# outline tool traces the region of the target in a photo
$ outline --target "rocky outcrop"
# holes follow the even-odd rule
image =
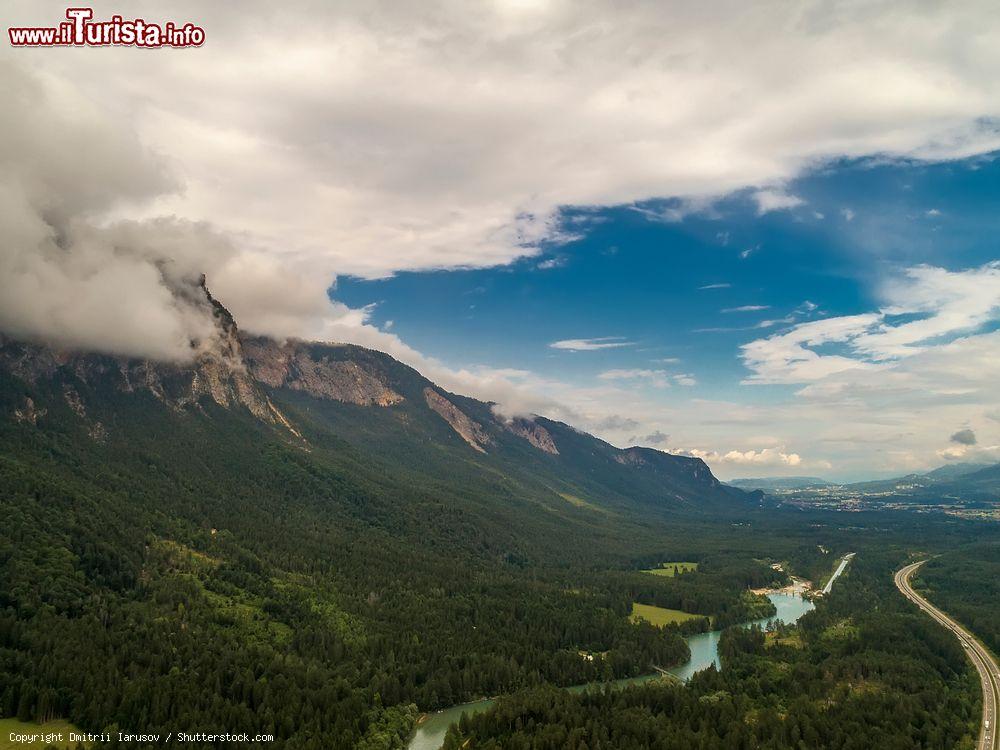
[[[203,277],[201,285],[211,305],[219,334],[216,340],[197,359],[191,384],[191,396],[194,400],[202,396],[208,396],[218,404],[225,407],[241,404],[259,419],[274,424],[283,422],[261,387],[253,378],[244,364],[241,340],[235,320],[226,308],[213,298],[205,286]]]
[[[273,388],[286,387],[304,392],[314,397],[367,406],[391,406],[403,402],[403,397],[389,386],[379,374],[354,361],[338,359],[322,351],[325,347],[294,341],[281,344],[269,339],[251,338],[244,341],[244,357],[248,368],[255,379]]]
[[[82,419],[86,419],[87,416],[85,407],[79,394],[72,386],[67,384],[63,386],[64,398],[68,406],[73,410],[76,415]]]
[[[63,384],[63,391],[64,399],[71,410],[82,420],[86,423],[88,435],[96,442],[102,443],[106,442],[108,436],[107,431],[103,424],[99,421],[95,421],[91,422],[88,418],[87,410],[79,393],[70,384]]]
[[[720,484],[704,461],[698,458],[674,455],[653,449],[640,447],[632,447],[619,451],[614,457],[617,462],[627,466],[639,467],[695,483],[714,487]]]
[[[515,418],[505,425],[509,431],[523,438],[536,448],[552,455],[558,455],[559,452],[551,435],[546,429],[532,420],[521,418]]]
[[[432,388],[426,387],[423,392],[428,406],[445,420],[458,435],[473,448],[481,453],[486,453],[485,446],[492,444],[492,439],[484,430],[481,425],[471,419],[453,404]]]
[[[202,279],[198,288],[210,307],[215,324],[215,334],[209,340],[193,342],[194,359],[188,363],[157,362],[89,353],[66,352],[35,344],[0,340],[0,366],[20,378],[31,383],[54,378],[60,370],[68,371],[82,382],[93,385],[108,384],[122,392],[145,391],[177,410],[197,403],[205,396],[224,408],[243,406],[260,420],[282,426],[288,422],[269,401],[264,390],[244,366],[239,330],[231,314],[211,296]],[[77,390],[67,385],[63,392],[66,403],[81,419],[86,419],[86,408]],[[106,434],[104,428],[95,423],[90,429],[101,438]]]
[[[42,409],[37,409],[33,400],[29,397],[25,397],[21,406],[14,410],[14,418],[16,422],[28,423],[32,425],[37,425],[38,419],[46,414],[46,410]]]

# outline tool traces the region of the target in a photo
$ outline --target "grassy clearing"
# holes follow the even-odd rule
[[[221,561],[173,540],[162,538],[156,538],[152,543],[148,552],[151,561],[164,571],[189,573],[199,575],[205,575],[219,567]]]
[[[687,613],[679,610],[669,609],[637,603],[633,603],[630,619],[634,622],[644,620],[656,626],[662,626],[673,623],[680,623],[692,619],[697,619],[703,616]]]
[[[860,637],[860,629],[849,620],[843,620],[824,629],[820,635],[821,640],[829,644],[847,641],[856,640]]]
[[[794,648],[800,649],[804,647],[804,643],[799,632],[793,632],[781,635],[775,632],[770,632],[765,634],[765,642],[768,647],[773,646],[788,646]]]
[[[678,574],[689,572],[697,571],[698,567],[698,563],[694,562],[664,562],[657,568],[645,570],[643,572],[665,577],[672,577]]]
[[[604,514],[608,514],[607,510],[599,507],[575,495],[558,491],[556,494],[567,502],[579,508],[583,508]]]
[[[78,728],[66,720],[55,720],[40,724],[32,722],[22,722],[13,718],[0,719],[0,750],[41,750],[50,744],[56,748],[74,748],[76,744],[69,741],[69,732],[81,732]],[[41,740],[34,742],[12,742],[11,733],[26,734],[62,734],[63,740],[52,739],[51,743]]]

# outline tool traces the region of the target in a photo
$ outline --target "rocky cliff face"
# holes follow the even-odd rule
[[[492,439],[480,424],[471,419],[447,399],[432,388],[428,387],[424,389],[424,394],[427,405],[444,419],[460,437],[473,448],[479,452],[486,453],[486,447],[492,443]]]
[[[645,468],[649,470],[686,478],[695,483],[708,485],[714,487],[721,484],[714,476],[706,463],[699,458],[675,455],[649,448],[639,447],[631,447],[622,450],[615,456],[615,460],[624,465]]]
[[[523,438],[536,448],[550,454],[558,456],[559,452],[551,435],[545,428],[533,421],[522,418],[513,418],[506,426],[513,433]]]
[[[365,406],[387,407],[402,402],[403,397],[386,384],[378,374],[354,361],[333,359],[329,354],[315,353],[312,346],[304,342],[290,341],[281,344],[271,339],[252,337],[243,342],[244,362],[255,379],[273,388],[285,387],[304,392],[317,398],[335,400]]]
[[[209,341],[193,342],[193,362],[182,364],[134,359],[89,353],[55,350],[42,345],[0,339],[0,367],[30,383],[53,378],[64,369],[86,384],[109,384],[120,392],[146,391],[171,407],[179,409],[197,404],[200,398],[207,397],[224,408],[243,406],[259,419],[271,424],[288,423],[271,402],[263,388],[251,375],[244,364],[240,335],[235,321],[227,309],[212,298],[202,279],[199,288],[211,308],[217,334]],[[82,420],[87,418],[84,404],[75,389],[66,386],[63,392],[67,404]],[[94,429],[100,434],[103,428],[95,424]]]

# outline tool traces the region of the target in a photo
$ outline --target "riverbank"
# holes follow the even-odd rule
[[[845,555],[840,559],[838,564],[831,576],[821,588],[814,587],[812,581],[794,576],[790,576],[791,583],[779,588],[769,588],[749,589],[752,593],[760,595],[781,594],[799,595],[808,598],[820,597],[831,592],[833,584],[844,572],[855,553],[851,552]]]
[[[607,683],[593,683],[565,688],[572,692],[581,692],[610,685],[615,690],[656,680],[687,681],[696,673],[713,665],[718,669],[721,665],[718,656],[718,646],[722,631],[715,630],[686,637],[691,656],[685,664],[638,677],[618,679]],[[462,713],[473,714],[488,710],[497,701],[495,697],[456,706],[426,715],[419,722],[406,750],[440,750],[449,727],[460,720]],[[792,624],[816,606],[800,594],[773,592],[767,596],[775,606],[777,614],[741,624],[746,627],[757,625],[764,628],[777,621]]]
[[[804,596],[812,591],[812,582],[808,580],[800,578],[794,576],[790,576],[792,582],[787,585],[779,588],[768,588],[750,589],[753,594],[763,595],[778,594]]]

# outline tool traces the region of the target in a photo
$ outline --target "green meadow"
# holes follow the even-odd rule
[[[630,619],[634,622],[644,620],[656,626],[662,626],[673,623],[680,623],[692,619],[696,619],[703,616],[688,613],[679,610],[669,609],[637,603],[633,603]]]
[[[658,568],[644,570],[643,572],[666,577],[672,577],[678,574],[695,571],[698,569],[698,563],[694,562],[663,562]]]

